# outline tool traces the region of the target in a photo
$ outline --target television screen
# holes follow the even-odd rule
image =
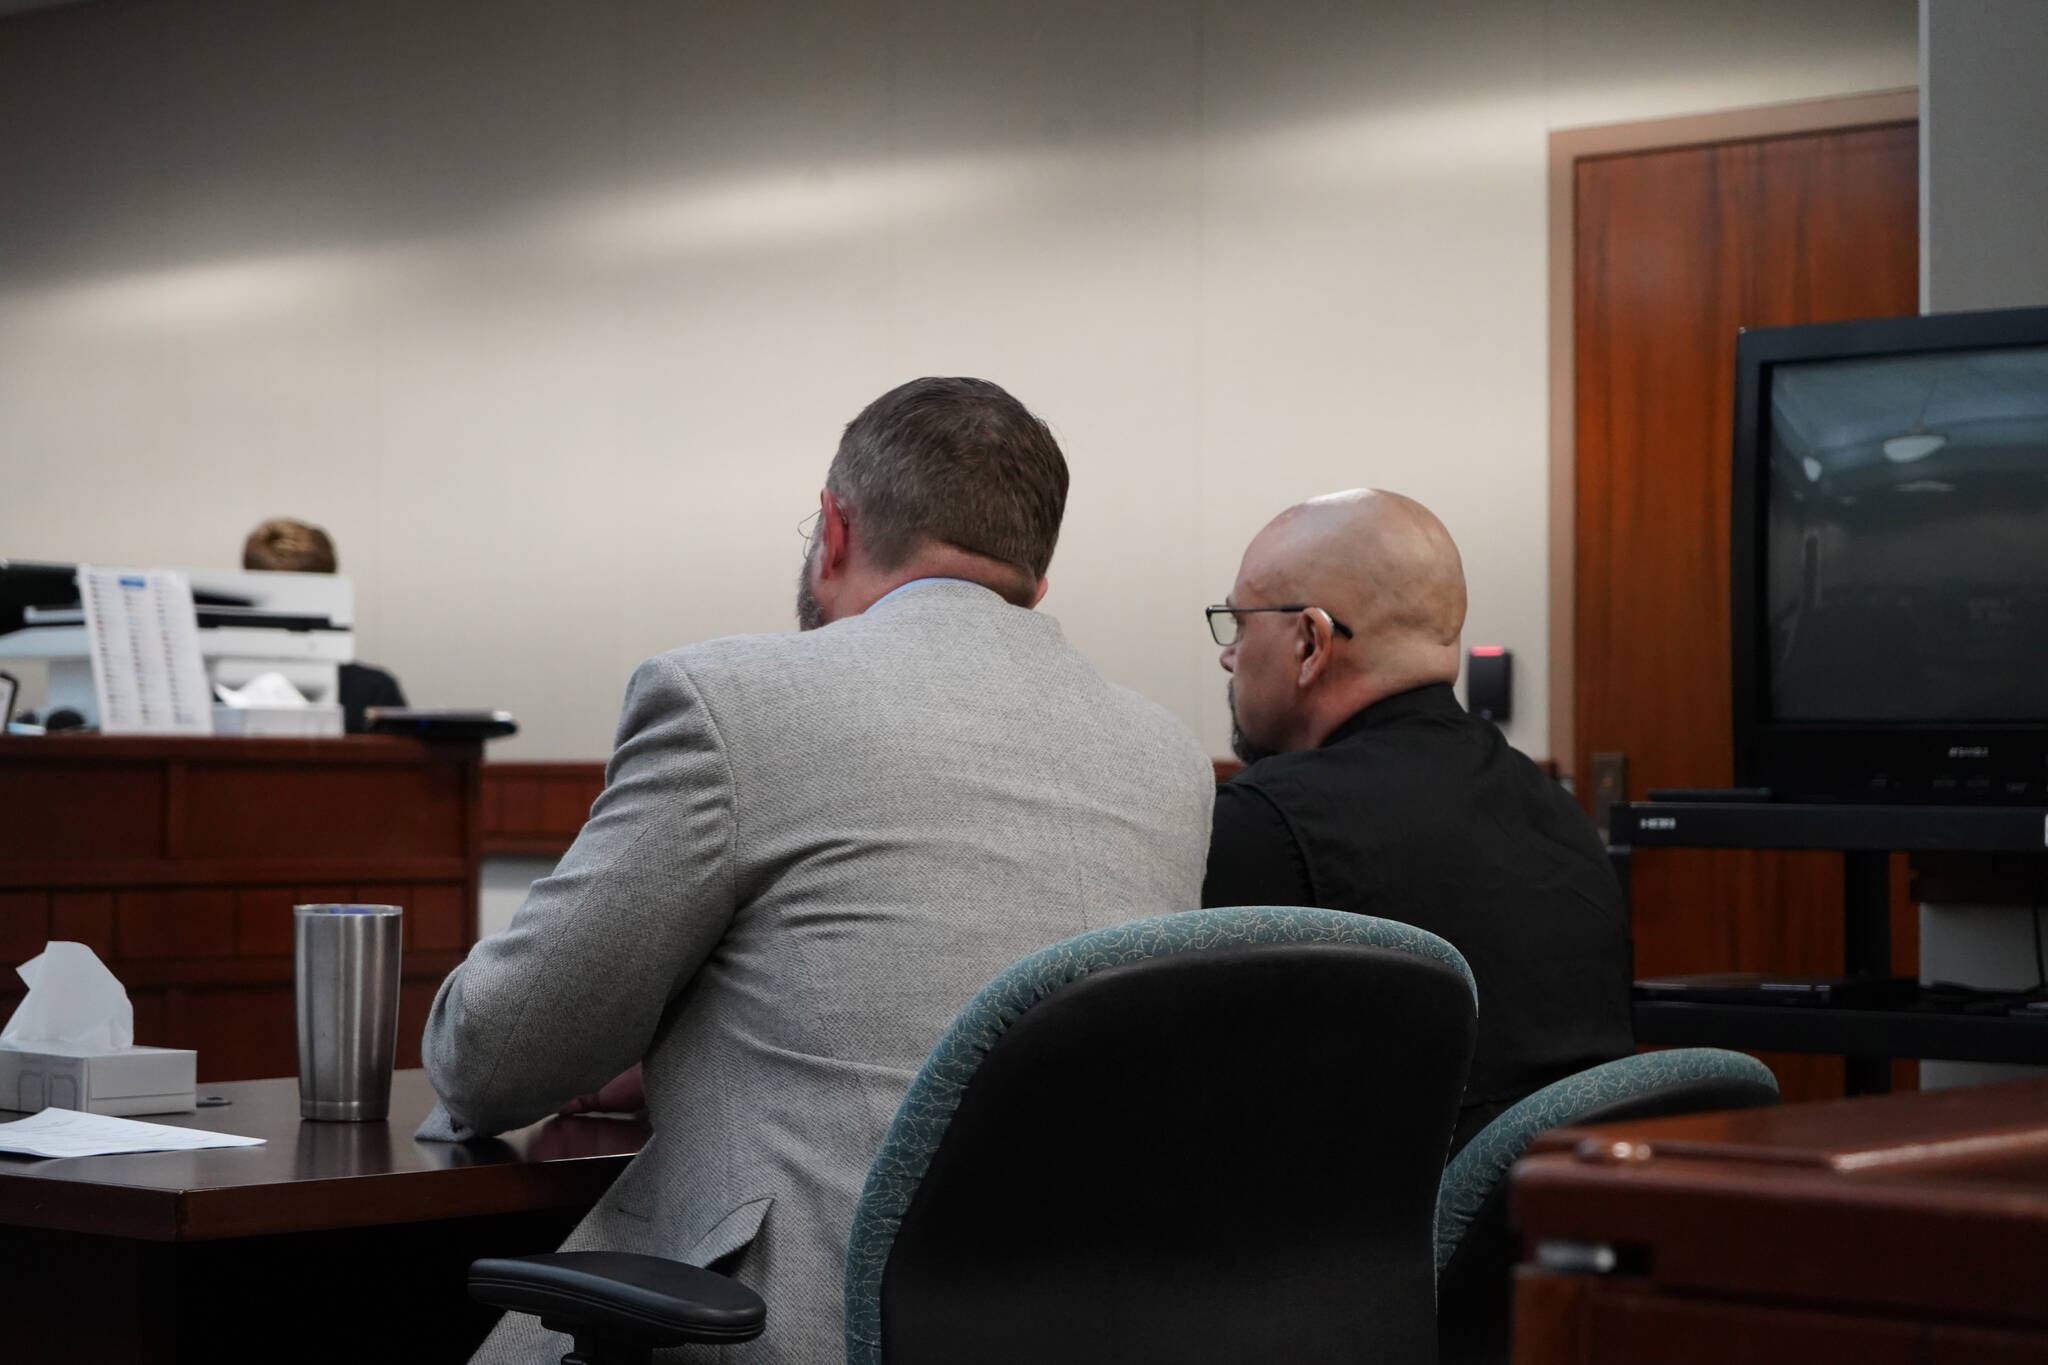
[[[1767,615],[1766,722],[2039,722],[2048,718],[2048,344],[1781,362],[1769,368],[1762,588]]]

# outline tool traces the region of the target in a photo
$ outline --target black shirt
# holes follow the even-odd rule
[[[339,664],[338,692],[340,704],[344,707],[345,733],[351,734],[364,733],[368,727],[364,711],[369,707],[405,707],[406,701],[399,684],[393,675],[375,667],[359,663]]]
[[[1508,744],[1493,724],[1466,713],[1448,684],[1434,684],[1384,699],[1347,720],[1319,747],[1258,761],[1218,789],[1203,905],[1306,905],[1369,914],[1415,925],[1447,939],[1465,956],[1477,984],[1479,1032],[1453,1150],[1511,1104],[1554,1080],[1633,1051],[1630,1009],[1632,958],[1627,912],[1616,879],[1587,818],[1559,785]]]

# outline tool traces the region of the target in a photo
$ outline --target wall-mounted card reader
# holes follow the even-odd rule
[[[1473,714],[1498,723],[1508,722],[1512,717],[1511,651],[1504,646],[1472,646],[1468,652],[1466,677],[1467,691],[1467,710]]]

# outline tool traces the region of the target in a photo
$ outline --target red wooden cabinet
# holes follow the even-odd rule
[[[1843,1360],[1865,1365],[2041,1365],[2048,1360],[2048,1299],[2039,1291],[2048,1259],[2048,1081],[2036,1081],[1644,1120],[1544,1134],[1513,1172],[1512,1203],[1526,1258],[1514,1281],[1513,1365],[1723,1365],[1806,1365]],[[1596,1248],[1612,1253],[1610,1270],[1600,1271]]]
[[[296,1074],[291,907],[301,902],[346,901],[400,904],[406,912],[398,1067],[420,1065],[420,1031],[435,989],[476,938],[481,742],[433,743],[383,736],[314,739],[0,737],[0,967],[11,969],[57,938],[90,945],[129,990],[139,1043],[196,1048],[201,1083]],[[8,969],[0,974],[0,1011],[11,1011],[24,990]]]

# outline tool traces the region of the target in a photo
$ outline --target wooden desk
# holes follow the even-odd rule
[[[295,1079],[231,1083],[204,1088],[233,1100],[229,1106],[149,1120],[265,1138],[265,1147],[45,1161],[0,1155],[0,1300],[11,1305],[0,1328],[0,1355],[10,1362],[288,1359],[296,1361],[461,1360],[479,1342],[496,1315],[467,1304],[463,1271],[476,1256],[550,1251],[620,1172],[649,1135],[644,1122],[585,1118],[553,1119],[487,1143],[416,1143],[411,1135],[434,1101],[422,1072],[406,1071],[395,1077],[391,1119],[377,1124],[301,1122]]]
[[[1514,1172],[1513,1202],[1530,1260],[1516,1273],[1514,1361],[1519,1365],[1640,1361],[1806,1365],[1849,1356],[1862,1365],[1975,1365],[2048,1359],[2048,1080],[1992,1087],[1876,1097],[1549,1133]],[[1612,1273],[1570,1273],[1556,1253],[1582,1255],[1594,1247],[1613,1251]]]
[[[196,1048],[201,1083],[295,1073],[291,905],[332,901],[395,903],[406,908],[398,1065],[418,1066],[420,1032],[435,989],[475,940],[477,895],[480,742],[434,743],[379,735],[321,739],[53,737],[0,737],[0,966],[11,969],[55,938],[88,943],[127,987],[135,1008],[137,1043]],[[0,971],[0,1015],[12,1010],[22,991],[11,970]]]

